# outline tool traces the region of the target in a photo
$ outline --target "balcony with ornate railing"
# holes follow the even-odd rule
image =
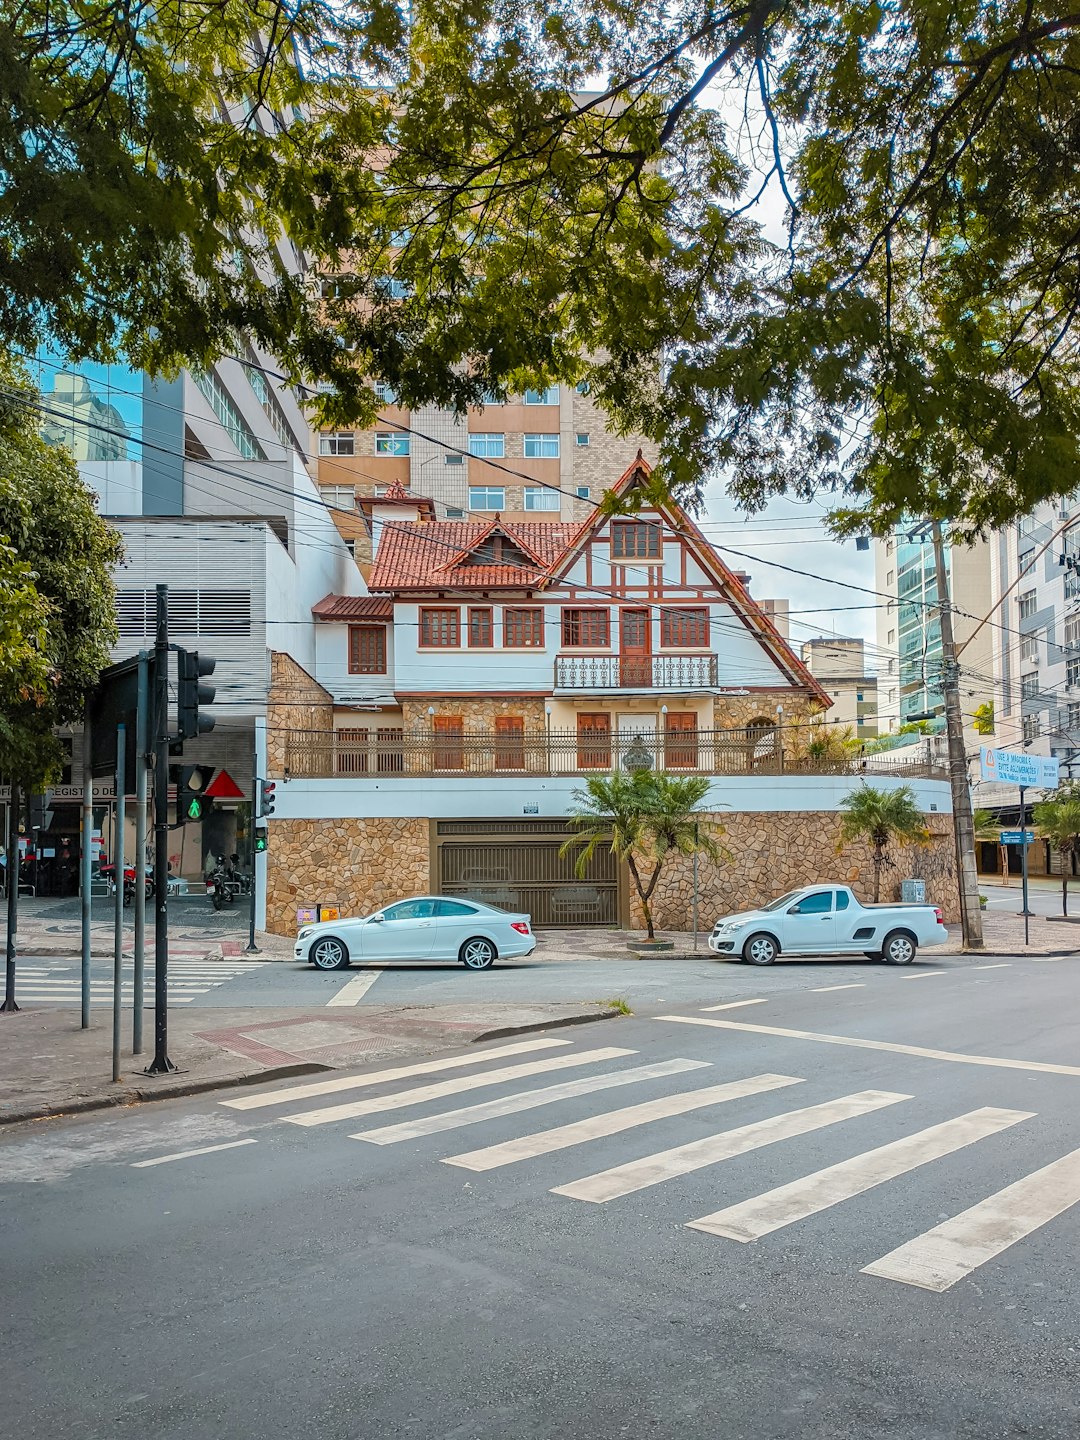
[[[621,735],[616,732],[523,729],[515,732],[369,730],[365,731],[288,731],[283,739],[286,778],[384,778],[426,776],[572,776],[616,770],[653,769],[718,776],[858,775],[868,768],[859,756],[785,755],[778,731],[762,733],[751,730],[683,730],[666,733]],[[876,757],[872,773],[945,778],[947,772],[937,765],[879,764]]]
[[[600,691],[646,689],[677,691],[714,689],[718,683],[718,664],[716,655],[688,654],[665,654],[645,657],[629,657],[617,655],[560,655],[555,660],[554,691]]]

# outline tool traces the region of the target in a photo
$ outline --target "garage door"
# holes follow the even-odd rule
[[[596,850],[582,878],[576,874],[574,853],[560,858],[559,849],[570,832],[562,821],[436,821],[437,875],[440,894],[470,897],[503,908],[530,913],[535,928],[610,926],[618,924],[618,865],[607,846]]]

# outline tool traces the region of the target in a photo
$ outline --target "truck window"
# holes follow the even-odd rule
[[[837,911],[841,911],[846,910],[849,906],[849,893],[845,890],[837,890],[835,893],[835,907]]]
[[[789,913],[796,914],[818,914],[829,913],[832,908],[832,891],[825,891],[815,893],[806,897],[791,908]]]

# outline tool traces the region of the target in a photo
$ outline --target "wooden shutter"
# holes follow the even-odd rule
[[[577,720],[578,748],[578,769],[609,769],[611,765],[611,716],[604,712],[593,713],[579,713]]]
[[[520,716],[497,716],[495,720],[495,770],[525,770],[524,718]]]
[[[669,712],[665,718],[665,764],[668,769],[696,769],[698,765],[698,739],[697,716],[689,712]]]
[[[464,718],[460,716],[436,716],[433,723],[434,733],[434,763],[437,770],[459,770],[464,768]]]

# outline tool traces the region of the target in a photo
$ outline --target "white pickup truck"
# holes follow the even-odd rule
[[[803,956],[857,954],[896,965],[911,964],[920,946],[943,944],[948,938],[939,906],[908,904],[863,906],[847,886],[811,885],[786,894],[758,909],[719,918],[709,938],[709,948],[718,955],[737,956],[754,965],[771,965],[779,955]]]

